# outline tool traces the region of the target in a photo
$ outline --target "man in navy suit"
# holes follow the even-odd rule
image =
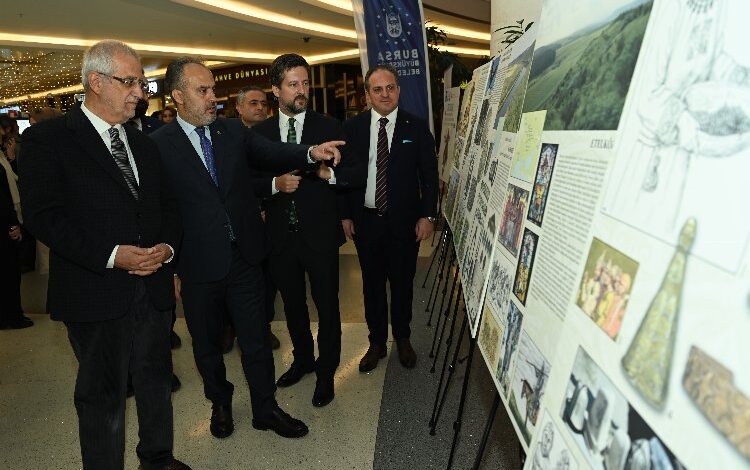
[[[281,387],[293,386],[306,374],[315,371],[317,378],[312,404],[317,407],[325,406],[334,399],[334,375],[340,361],[341,341],[341,328],[338,293],[339,279],[338,249],[345,241],[337,209],[336,194],[332,185],[318,177],[315,171],[296,171],[284,174],[265,172],[259,183],[269,196],[265,201],[266,219],[271,241],[269,264],[272,277],[282,295],[288,328],[294,348],[294,359],[290,369],[280,376],[276,384]],[[257,125],[252,129],[271,140],[290,143],[315,144],[340,138],[341,126],[337,120],[308,109],[310,65],[298,54],[284,54],[275,59],[269,70],[273,93],[279,99],[279,114]],[[309,278],[311,291],[318,313],[318,357],[316,361],[308,311],[305,275]]]
[[[346,183],[351,188],[357,188],[357,179],[364,179],[365,185],[359,189],[349,189],[342,198],[342,224],[345,234],[355,242],[362,272],[365,315],[369,330],[370,347],[360,362],[359,368],[363,373],[374,369],[380,358],[385,357],[388,334],[388,310],[386,292],[386,281],[391,285],[390,320],[401,364],[409,369],[416,365],[416,354],[409,340],[412,311],[413,285],[419,243],[431,236],[435,223],[438,178],[434,139],[426,123],[398,107],[400,89],[396,70],[391,65],[377,65],[368,71],[365,78],[366,97],[373,108],[344,123],[344,138],[347,142],[344,152],[344,165],[333,172],[339,186]]]
[[[239,119],[216,119],[215,83],[211,71],[196,59],[188,57],[170,63],[164,81],[178,109],[177,119],[152,134],[160,150],[167,177],[175,191],[184,227],[182,246],[177,258],[175,286],[182,298],[187,325],[192,338],[195,361],[204,383],[204,394],[213,403],[210,430],[216,438],[228,437],[233,431],[232,406],[233,385],[227,380],[222,354],[223,312],[228,312],[236,328],[244,373],[250,389],[254,428],[262,430],[271,429],[283,437],[301,437],[308,433],[307,425],[283,412],[275,400],[274,364],[269,339],[269,326],[265,318],[263,277],[260,264],[266,254],[266,241],[258,201],[252,183],[251,163],[282,173],[298,168],[317,165],[315,161],[341,158],[336,147],[344,142],[329,142],[315,146],[287,144],[270,141],[245,127]]]

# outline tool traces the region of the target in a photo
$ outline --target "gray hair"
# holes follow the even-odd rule
[[[182,89],[184,86],[184,69],[187,64],[197,64],[207,68],[201,59],[194,57],[187,56],[178,59],[170,63],[167,67],[164,81],[165,87],[165,91],[170,94],[176,89]]]
[[[251,91],[257,91],[261,92],[265,96],[266,96],[266,92],[261,87],[254,85],[249,85],[240,89],[237,96],[236,102],[239,103],[243,101],[246,94]]]
[[[99,72],[105,74],[112,75],[114,71],[113,57],[119,53],[132,56],[140,61],[140,58],[135,50],[123,42],[115,40],[104,40],[93,45],[85,51],[82,63],[82,81],[85,91],[88,91],[89,87],[88,75],[93,72]]]

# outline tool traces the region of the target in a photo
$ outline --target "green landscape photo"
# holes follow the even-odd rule
[[[601,0],[587,8],[575,8],[576,15],[566,15],[562,5],[567,2],[560,0],[550,0],[551,8],[545,7],[545,16],[541,19],[539,37],[529,75],[529,80],[523,112],[548,110],[544,130],[617,130],[620,117],[646,29],[653,0]],[[555,26],[548,29],[545,24]]]

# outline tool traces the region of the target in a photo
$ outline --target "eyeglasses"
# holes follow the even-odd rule
[[[101,72],[95,72],[99,74],[115,80],[123,84],[128,88],[132,88],[137,85],[139,86],[145,95],[150,95],[149,87],[147,81],[143,79],[135,77],[127,77],[123,78]]]

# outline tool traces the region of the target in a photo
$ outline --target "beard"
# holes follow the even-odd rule
[[[291,102],[283,103],[285,109],[292,114],[298,114],[304,112],[307,108],[308,101],[308,97],[302,95],[298,95]]]

